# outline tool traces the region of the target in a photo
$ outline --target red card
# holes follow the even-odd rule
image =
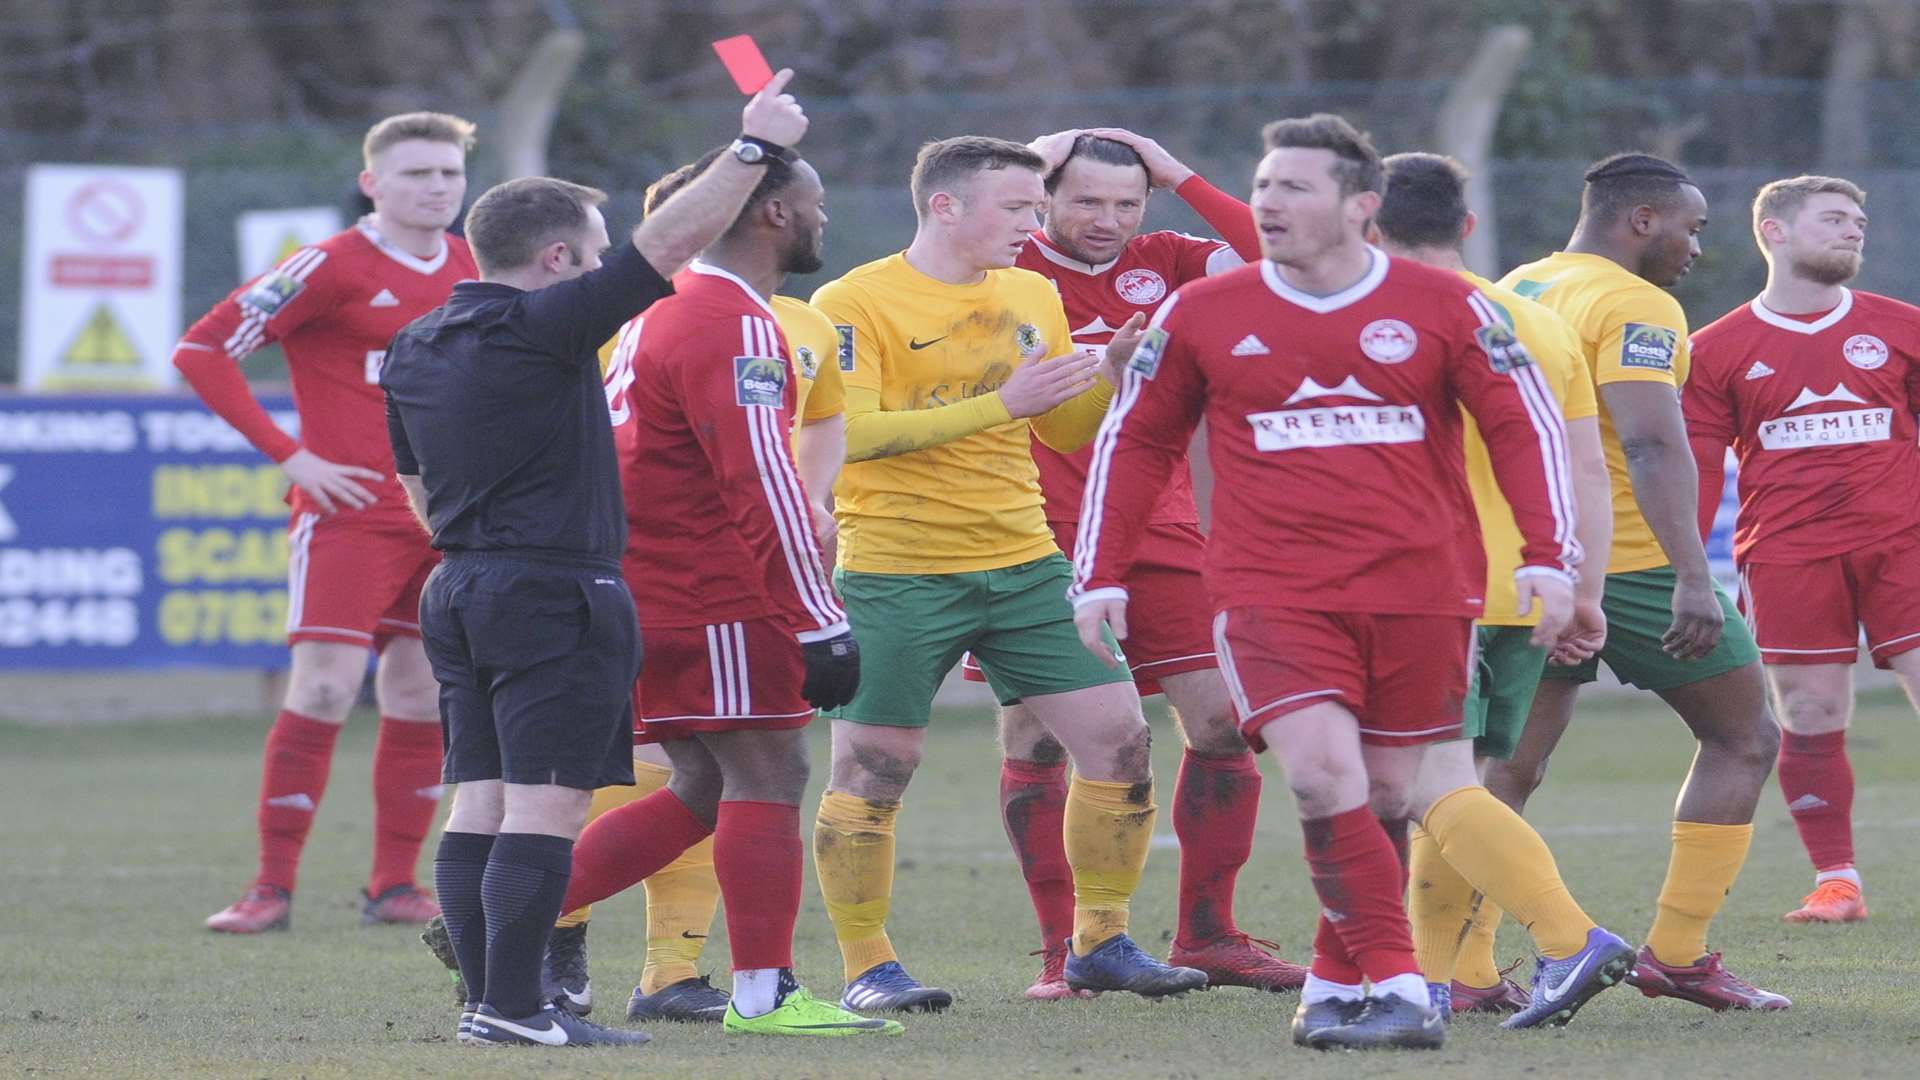
[[[751,35],[740,35],[712,42],[713,48],[742,93],[749,95],[757,94],[775,74]]]

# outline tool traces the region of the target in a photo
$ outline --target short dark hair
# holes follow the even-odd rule
[[[1595,163],[1584,173],[1581,218],[1600,224],[1611,224],[1638,205],[1666,209],[1677,198],[1683,186],[1694,186],[1694,181],[1675,164],[1658,156],[1641,152],[1614,154]]]
[[[1431,153],[1411,152],[1389,156],[1382,161],[1385,177],[1383,199],[1374,219],[1382,234],[1395,245],[1408,248],[1456,248],[1469,213],[1464,190],[1469,174],[1465,167],[1453,158]]]
[[[1360,131],[1344,118],[1331,113],[1316,113],[1307,117],[1283,119],[1267,124],[1261,133],[1266,150],[1297,148],[1329,150],[1338,158],[1331,172],[1339,183],[1342,196],[1347,196],[1369,191],[1377,193],[1383,189],[1381,157],[1367,134]]]
[[[603,204],[608,196],[601,190],[550,177],[526,177],[498,184],[479,197],[467,214],[465,234],[481,275],[520,268],[532,262],[541,248],[557,239],[569,240],[588,224],[588,209]]]
[[[1140,154],[1129,144],[1101,136],[1083,134],[1076,137],[1063,164],[1045,177],[1045,190],[1050,194],[1057,189],[1068,163],[1080,158],[1105,164],[1121,166],[1137,166],[1146,172],[1146,165]]]
[[[710,150],[694,161],[673,170],[662,176],[646,189],[643,213],[650,216],[664,203],[702,174],[723,154],[730,153],[730,146],[721,146]],[[789,154],[767,159],[761,167],[765,173],[749,196],[740,213],[728,229],[729,233],[748,218],[752,211],[792,183],[797,174],[792,164],[799,159]]]
[[[1038,174],[1045,173],[1045,160],[1025,145],[1001,139],[981,136],[960,136],[926,143],[921,147],[911,174],[910,187],[917,215],[923,215],[933,194],[959,180],[981,172],[1012,168],[1025,168]]]

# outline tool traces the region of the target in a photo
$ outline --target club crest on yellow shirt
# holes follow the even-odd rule
[[[1037,349],[1041,344],[1041,337],[1038,328],[1029,323],[1020,323],[1016,330],[1016,343],[1020,352],[1024,354]]]

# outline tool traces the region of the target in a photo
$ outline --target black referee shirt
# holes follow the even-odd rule
[[[625,547],[626,528],[616,456],[596,351],[628,320],[673,289],[628,241],[614,244],[598,270],[533,292],[498,283],[467,281],[456,285],[447,303],[407,325],[392,340],[380,377],[397,471],[423,478],[433,546],[446,551],[509,551],[596,556],[618,561]]]

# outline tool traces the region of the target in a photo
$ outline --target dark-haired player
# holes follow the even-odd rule
[[[1446,1029],[1418,969],[1403,908],[1403,866],[1383,822],[1408,818],[1429,744],[1459,737],[1474,617],[1481,612],[1485,567],[1462,455],[1463,403],[1479,423],[1525,544],[1515,579],[1517,605],[1543,605],[1535,640],[1555,642],[1572,612],[1572,569],[1581,561],[1563,426],[1539,369],[1478,290],[1453,273],[1389,257],[1363,240],[1380,200],[1381,160],[1368,139],[1340,117],[1322,114],[1268,125],[1251,201],[1265,257],[1259,264],[1185,286],[1158,313],[1136,352],[1117,339],[1109,351],[1128,364],[1120,393],[1096,440],[1076,551],[1074,601],[1083,643],[1098,652],[1103,626],[1126,638],[1131,597],[1123,582],[1154,501],[1203,416],[1209,425],[1216,484],[1206,570],[1220,663],[1250,745],[1274,753],[1296,798],[1311,876],[1323,910],[1293,1032],[1296,1043],[1321,1048],[1440,1047]]]
[[[1787,922],[1855,922],[1867,917],[1852,839],[1853,778],[1844,743],[1852,705],[1852,672],[1862,628],[1875,666],[1894,671],[1912,698],[1920,684],[1920,465],[1914,418],[1920,407],[1920,311],[1906,303],[1845,287],[1861,267],[1867,222],[1864,191],[1844,178],[1802,176],[1762,186],[1753,205],[1753,232],[1770,269],[1764,292],[1694,335],[1694,373],[1682,398],[1689,434],[1702,475],[1702,530],[1710,527],[1724,477],[1724,452],[1730,443],[1738,456],[1740,505],[1734,541],[1744,612],[1757,640],[1783,733],[1778,763],[1780,788],[1816,872],[1815,887]]]
[[[1591,996],[1619,982],[1634,958],[1632,948],[1590,919],[1569,894],[1550,850],[1528,824],[1480,784],[1475,765],[1509,755],[1519,737],[1549,652],[1582,660],[1604,641],[1604,619],[1599,610],[1603,574],[1576,582],[1574,619],[1558,641],[1537,644],[1530,640],[1541,613],[1518,608],[1514,579],[1524,542],[1496,480],[1486,443],[1469,417],[1465,442],[1467,472],[1487,559],[1485,614],[1475,623],[1476,650],[1461,738],[1431,746],[1415,787],[1415,806],[1426,808],[1412,834],[1409,912],[1418,958],[1436,1000],[1447,999],[1453,1011],[1515,1012],[1506,1027],[1566,1024]],[[1590,378],[1573,331],[1553,312],[1466,270],[1460,246],[1478,223],[1466,204],[1466,171],[1456,160],[1431,153],[1404,153],[1385,158],[1386,185],[1374,226],[1388,254],[1453,271],[1480,290],[1505,328],[1513,332],[1536,364],[1564,419],[1582,551],[1606,551],[1611,531],[1610,495]],[[1503,904],[1514,904],[1540,955],[1530,995],[1495,971],[1491,938]]]
[[[1154,509],[1148,537],[1127,579],[1137,612],[1127,650],[1130,669],[1142,697],[1165,692],[1185,743],[1170,815],[1180,847],[1178,922],[1168,961],[1206,972],[1210,986],[1237,985],[1273,990],[1298,988],[1306,969],[1268,954],[1234,923],[1233,902],[1238,871],[1250,855],[1262,784],[1255,760],[1240,735],[1211,641],[1210,614],[1200,570],[1205,551],[1189,470],[1183,461]],[[1049,202],[1043,230],[1034,232],[1015,265],[1051,278],[1061,294],[1076,345],[1102,347],[1135,314],[1152,314],[1178,286],[1258,258],[1258,240],[1247,205],[1214,187],[1152,140],[1120,128],[1058,132],[1029,144],[1046,161]],[[1043,967],[1025,997],[1044,1001],[1071,995],[1063,974],[1074,909],[1072,877],[1061,836],[1068,788],[1066,755],[1025,706],[1017,702],[1000,709],[1002,815],[1041,924]],[[1063,454],[1035,438],[1032,446],[1050,528],[1062,551],[1072,551],[1091,448]],[[1171,190],[1192,206],[1225,241],[1170,231],[1139,232],[1154,189]],[[965,674],[985,681],[971,656]]]
[[[1576,330],[1598,391],[1602,437],[1613,484],[1614,532],[1603,604],[1608,638],[1600,654],[1574,666],[1549,665],[1515,755],[1489,768],[1488,787],[1519,809],[1543,777],[1548,757],[1569,722],[1578,686],[1595,679],[1601,659],[1624,682],[1656,693],[1680,715],[1699,743],[1676,807],[1671,859],[1655,918],[1629,980],[1649,996],[1673,996],[1714,1008],[1785,1009],[1789,1000],[1734,977],[1706,947],[1708,927],[1738,876],[1751,842],[1753,813],[1778,747],[1753,638],[1711,576],[1696,524],[1699,483],[1677,392],[1690,373],[1688,334],[1682,307],[1665,289],[1682,278],[1699,252],[1698,234],[1707,222],[1707,204],[1698,187],[1673,164],[1650,154],[1617,154],[1587,171],[1581,214],[1566,249],[1512,271],[1499,283],[1558,312]]]

